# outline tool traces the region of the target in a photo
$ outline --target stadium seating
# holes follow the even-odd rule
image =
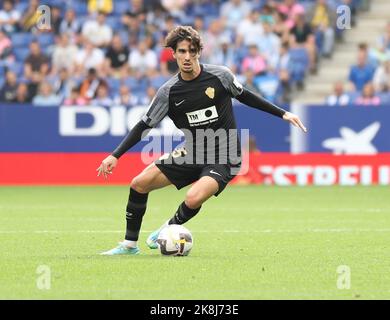
[[[33,39],[37,39],[44,53],[51,55],[53,46],[55,43],[55,37],[53,33],[41,32],[37,32],[37,30],[32,30],[29,32],[20,31],[9,35],[12,42],[14,57],[16,61],[12,64],[2,61],[0,65],[9,65],[9,68],[15,71],[21,81],[23,74],[23,63],[29,53],[29,44]],[[176,24],[180,24],[189,25],[193,24],[195,17],[203,17],[204,29],[200,31],[204,34],[207,33],[210,23],[219,17],[221,5],[227,1],[206,3],[201,1],[200,3],[194,2],[184,9],[184,15],[174,15]],[[106,79],[110,86],[110,92],[112,96],[117,95],[119,88],[122,83],[130,87],[133,93],[143,97],[148,86],[158,88],[169,78],[158,74],[149,79],[144,78],[140,80],[131,75],[121,79],[106,74]],[[291,83],[304,82],[309,65],[309,59],[307,51],[303,46],[296,48],[291,48],[289,52],[291,61],[289,70]],[[129,34],[122,22],[121,18],[124,13],[132,9],[130,0],[117,0],[113,2],[113,10],[106,18],[106,22],[115,32],[119,34],[124,44],[128,46],[129,40]],[[80,0],[64,1],[66,0],[48,0],[44,3],[50,6],[54,5],[61,8],[61,12],[64,13],[66,9],[70,8],[74,9],[77,19],[81,26],[87,20],[93,18],[89,15],[88,8],[88,1]],[[276,96],[280,93],[277,89],[279,83],[278,78],[271,73],[256,79],[258,85],[268,98],[274,100],[278,100]],[[246,55],[248,50],[245,46],[235,47],[235,57],[236,65],[239,66]],[[155,41],[153,49],[158,55],[161,49],[158,37],[163,34],[160,29],[164,27],[164,24],[156,27],[157,31],[153,36]],[[15,9],[22,13],[27,11],[29,4],[29,0],[21,0],[16,4]],[[314,0],[299,0],[298,2],[306,8],[313,4]],[[263,0],[256,3],[255,9],[260,9],[269,1]],[[342,0],[328,0],[329,4],[334,7],[342,3]],[[358,8],[361,4],[362,0],[353,0],[351,6]],[[79,75],[72,80],[76,83],[80,83],[83,76]],[[140,33],[140,40],[147,35],[147,33]],[[233,29],[232,39],[236,37]],[[240,69],[236,71],[240,76]],[[107,50],[103,48],[104,52]],[[204,62],[208,61],[200,60]]]

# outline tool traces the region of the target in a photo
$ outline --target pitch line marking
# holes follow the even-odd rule
[[[306,233],[340,233],[363,232],[372,232],[385,233],[390,232],[390,228],[376,229],[371,229],[367,228],[363,229],[337,228],[330,228],[326,229],[316,228],[311,229],[296,230],[288,229],[274,229],[252,230],[212,230],[208,231],[200,230],[199,231],[193,230],[193,233]],[[91,233],[102,234],[123,233],[123,230],[37,230],[33,231],[9,230],[1,230],[0,234],[26,234],[30,233],[37,234],[55,234],[78,233]],[[145,230],[140,233],[151,233],[153,230]]]

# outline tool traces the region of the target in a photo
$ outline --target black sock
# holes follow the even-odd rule
[[[192,218],[200,211],[201,207],[194,209],[189,208],[185,203],[184,201],[183,201],[172,218],[170,219],[168,223],[169,225],[174,224],[179,224],[179,225],[183,224]]]
[[[145,213],[148,196],[148,193],[144,194],[140,193],[130,187],[130,192],[128,202],[126,209],[126,221],[127,223],[125,239],[133,241],[137,241],[138,239],[143,217]]]

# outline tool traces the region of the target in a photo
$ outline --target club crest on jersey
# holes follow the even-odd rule
[[[209,87],[205,90],[205,94],[211,99],[214,99],[215,93],[215,89],[211,87]]]

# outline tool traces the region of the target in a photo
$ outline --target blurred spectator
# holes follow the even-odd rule
[[[41,14],[38,9],[40,1],[38,0],[30,0],[29,5],[27,10],[24,14],[21,19],[21,27],[26,31],[35,31],[36,28],[35,28],[38,21],[41,16]]]
[[[125,85],[121,85],[119,90],[119,94],[114,98],[114,102],[116,105],[120,105],[128,107],[131,107],[137,105],[138,101],[138,99],[136,96],[132,95],[131,90]]]
[[[288,28],[291,29],[295,26],[296,22],[296,16],[299,15],[304,15],[305,11],[304,7],[295,0],[284,0],[281,4],[277,5],[277,10],[281,13],[286,17],[285,23]]]
[[[296,41],[295,36],[291,35],[289,43],[289,74],[291,78],[291,82],[296,85],[298,90],[304,90],[304,80],[306,75],[307,69],[308,71],[310,65],[308,51],[306,47],[303,47],[297,44]]]
[[[234,73],[236,73],[237,69],[237,61],[235,52],[231,39],[227,36],[222,36],[219,40],[219,46],[215,51],[213,55],[208,59],[209,64],[222,65],[226,66]]]
[[[19,103],[30,103],[31,101],[31,96],[29,93],[29,89],[27,84],[23,82],[20,82],[17,86],[16,92],[16,96],[14,102]]]
[[[289,33],[290,29],[287,26],[285,20],[286,20],[286,16],[282,13],[276,10],[275,10],[273,15],[274,19],[273,30],[276,35],[281,39],[281,42],[285,42],[289,41],[289,37],[290,37]]]
[[[339,81],[334,84],[334,90],[333,94],[327,97],[326,100],[326,104],[329,106],[346,106],[350,104],[350,97],[344,90],[344,86],[343,82]]]
[[[220,16],[224,19],[226,23],[226,27],[230,29],[235,29],[241,21],[249,15],[252,9],[249,1],[239,0],[227,0],[220,8]]]
[[[377,92],[386,92],[390,91],[390,59],[377,68],[374,75],[373,80],[374,87]]]
[[[105,14],[110,14],[113,10],[113,0],[88,0],[88,12],[91,14],[95,14],[99,12],[103,12]]]
[[[219,46],[219,42],[222,37],[230,37],[230,33],[225,30],[223,21],[220,18],[215,20],[211,21],[207,30],[204,34],[203,39],[202,38],[204,47],[202,53],[202,58],[207,61],[214,55],[217,50]]]
[[[12,102],[15,100],[16,96],[17,86],[18,86],[17,81],[17,77],[15,73],[11,71],[7,71],[5,77],[5,82],[0,91],[0,101],[3,102]]]
[[[291,78],[288,69],[280,69],[278,73],[279,79],[278,87],[277,87],[275,100],[280,104],[286,104],[291,103]]]
[[[257,4],[253,4],[254,9],[259,8],[261,8],[261,12],[260,10],[261,16],[261,22],[264,23],[270,23],[268,24],[273,25],[275,24],[275,20],[274,13],[277,12],[270,4],[266,3],[264,5],[260,4],[256,5]],[[260,1],[263,3],[263,1],[261,0]]]
[[[56,73],[63,68],[67,69],[69,72],[73,72],[76,63],[77,53],[78,55],[78,50],[77,46],[71,43],[69,37],[68,33],[62,33],[59,38],[57,45],[55,45],[52,56],[52,74]]]
[[[70,8],[66,11],[65,16],[60,25],[60,26],[59,30],[61,34],[67,33],[70,38],[71,42],[75,43],[77,39],[76,40],[76,35],[80,32],[81,28],[81,26],[80,22],[76,19],[76,15],[74,10]]]
[[[88,71],[87,77],[82,82],[80,86],[80,97],[85,99],[88,100],[92,100],[96,95],[97,88],[98,88],[100,84],[104,82],[104,80],[103,80],[98,77],[96,69],[92,68],[91,67]]]
[[[52,84],[52,88],[54,93],[62,97],[66,97],[70,95],[72,88],[76,85],[70,76],[70,72],[65,68],[61,68],[58,73],[54,74],[47,78],[45,79],[48,81]]]
[[[165,46],[160,53],[160,68],[162,75],[167,76],[171,75],[177,72],[178,70],[178,66],[176,60],[173,55],[173,50],[170,48],[166,48]]]
[[[356,65],[351,66],[349,76],[349,81],[351,81],[354,91],[361,91],[365,85],[373,79],[375,68],[370,62],[369,64],[367,47],[363,44],[360,44],[358,54],[357,61]]]
[[[52,87],[50,83],[46,81],[42,81],[39,87],[39,94],[34,97],[32,102],[34,106],[58,106],[60,105],[62,101],[61,97],[53,93]]]
[[[145,105],[143,106],[149,105],[155,96],[157,92],[156,88],[152,87],[154,86],[149,86],[146,91],[146,95],[141,97],[141,98],[139,102],[140,105]]]
[[[91,101],[91,105],[92,104],[100,106],[104,106],[109,107],[113,105],[113,100],[110,96],[109,93],[109,89],[107,83],[103,82],[101,82],[97,88],[95,98]]]
[[[270,68],[273,72],[278,73],[282,70],[287,70],[287,72],[290,68],[290,58],[289,49],[289,45],[287,42],[282,44],[279,48],[279,52],[278,53],[273,55],[269,60]]]
[[[247,89],[258,94],[263,95],[263,94],[258,87],[254,82],[255,76],[254,72],[251,70],[246,70],[244,74],[245,80],[242,84]]]
[[[39,83],[45,78],[49,71],[49,57],[42,53],[40,46],[38,42],[34,40],[30,44],[30,53],[27,57],[24,63],[24,77],[30,82],[29,85],[30,96],[35,96]]]
[[[106,16],[103,12],[99,12],[97,18],[88,20],[85,22],[82,28],[82,36],[96,46],[101,47],[107,47],[112,39],[113,33],[112,29],[106,22]]]
[[[72,89],[70,95],[64,100],[63,105],[69,106],[74,105],[86,105],[88,101],[82,97],[81,96],[77,88],[75,87],[73,88]]]
[[[128,66],[129,51],[128,47],[123,45],[121,37],[118,35],[114,35],[111,44],[108,48],[105,55],[105,69],[107,74],[114,77],[119,78],[120,76],[125,77]]]
[[[197,30],[201,37],[202,39],[205,29],[204,18],[202,16],[196,15],[198,16],[195,16],[193,24],[194,29]]]
[[[0,12],[0,26],[5,32],[10,33],[17,32],[19,28],[19,26],[18,26],[21,16],[20,12],[14,8],[14,2],[11,0],[4,0],[2,9]]]
[[[263,32],[263,27],[259,19],[261,13],[257,10],[254,10],[249,13],[249,15],[239,23],[236,32],[237,33],[236,40],[236,47],[243,45],[248,46],[249,43],[255,43],[253,42],[259,43],[259,39],[263,36],[264,30]]]
[[[251,70],[256,76],[261,75],[266,73],[267,69],[266,61],[262,55],[259,52],[257,45],[254,43],[249,45],[248,55],[244,58],[242,62],[241,70],[244,74],[247,70]]]
[[[136,15],[140,18],[140,21],[144,22],[146,18],[145,10],[144,5],[144,0],[129,0],[130,6],[129,4],[130,10],[128,11]],[[154,2],[154,0],[152,0],[150,1]],[[161,1],[157,1],[160,2],[161,4]]]
[[[11,59],[9,58],[13,58],[12,53],[12,43],[10,39],[7,36],[4,31],[0,29],[0,61],[9,60]]]
[[[309,57],[309,69],[312,74],[316,73],[317,69],[317,52],[315,40],[315,37],[309,24],[305,22],[304,14],[295,14],[295,26],[291,29],[291,33],[295,38],[297,45],[306,49]]]
[[[148,25],[152,25],[158,29],[156,30],[162,29],[165,23],[165,20],[168,14],[161,4],[157,2],[154,5],[146,14],[146,24]]]
[[[386,26],[386,30],[384,34],[379,37],[378,43],[380,51],[385,53],[388,55],[390,55],[390,21],[389,21]]]
[[[60,28],[62,21],[61,11],[60,7],[54,5],[50,7],[51,11],[50,30],[52,32],[57,36],[60,34]]]
[[[76,74],[84,74],[86,70],[93,68],[97,70],[100,73],[103,67],[104,61],[104,54],[102,50],[96,47],[90,42],[86,40],[83,44],[85,44],[79,50],[76,57]]]
[[[161,0],[161,3],[165,10],[166,10],[170,13],[169,14],[178,19],[181,20],[185,18],[185,14],[184,9],[187,3],[187,0]]]
[[[268,62],[270,62],[276,57],[279,55],[280,48],[281,42],[278,36],[273,33],[272,27],[270,23],[268,22],[264,22],[263,25],[264,34],[260,37],[258,44],[260,52],[262,53]]]
[[[145,40],[139,43],[138,48],[134,49],[129,56],[129,64],[131,71],[137,78],[141,78],[145,76],[154,76],[157,66],[157,61],[158,61],[156,53],[152,50],[148,48]]]
[[[376,106],[381,104],[381,100],[379,96],[375,94],[374,85],[370,82],[368,82],[364,87],[361,96],[358,97],[355,102],[356,105],[372,106]]]
[[[137,14],[131,12],[127,12],[121,17],[122,26],[127,33],[128,35],[128,39],[129,45],[131,48],[136,47],[139,42],[146,34],[146,30],[145,26]]]
[[[310,22],[316,34],[320,44],[319,48],[322,55],[326,57],[330,57],[333,50],[335,33],[335,29],[336,25],[337,15],[335,10],[329,6],[326,0],[317,0],[317,2],[311,6],[308,10],[306,14],[307,18]]]

